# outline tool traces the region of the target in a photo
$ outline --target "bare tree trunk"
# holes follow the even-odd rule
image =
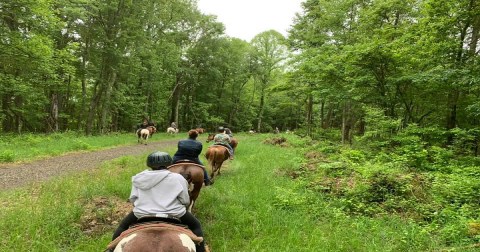
[[[2,118],[2,124],[1,122],[2,128],[2,129],[4,132],[8,132],[13,131],[13,116],[10,112],[10,102],[12,98],[12,95],[9,93],[5,93],[2,97],[2,110],[5,115],[6,116]]]
[[[352,121],[350,113],[350,102],[345,102],[343,106],[342,115],[342,144],[349,143],[351,142],[351,127]]]
[[[456,127],[457,119],[457,106],[458,102],[459,92],[458,90],[454,90],[448,93],[447,103],[448,111],[446,121],[446,130],[450,130]],[[447,144],[449,144],[449,145],[453,143],[453,135],[449,134],[448,134],[447,140]]]
[[[50,130],[57,132],[59,129],[59,124],[58,120],[59,116],[58,94],[56,93],[52,93],[51,98],[51,105],[49,125]]]
[[[258,122],[257,127],[257,132],[261,132],[261,127],[263,114],[264,106],[264,99],[265,95],[264,92],[264,88],[262,88],[261,93],[260,99],[259,112],[257,118]]]
[[[325,101],[322,100],[321,102],[320,113],[320,124],[323,130],[324,128],[325,130],[325,115],[324,113]]]
[[[98,83],[101,81],[97,81],[95,84],[93,91],[93,95],[91,100],[88,114],[86,124],[85,131],[86,129],[86,135],[90,135],[92,134],[94,119],[95,114],[97,113],[97,109],[99,105],[100,100],[102,96],[103,91],[101,87],[97,87],[101,84]]]
[[[171,111],[170,122],[168,123],[175,122],[177,123],[177,127],[180,127],[178,119],[179,113],[179,107],[181,92],[181,85],[180,80],[181,82],[180,76],[178,73],[177,76],[176,81],[172,95]]]
[[[313,130],[312,131],[313,123],[313,97],[310,93],[308,96],[307,107],[307,119],[306,117],[307,125],[307,134],[308,136],[312,136]]]
[[[15,113],[15,124],[16,122],[17,133],[21,134],[23,129],[23,118],[21,114],[19,113]],[[23,101],[23,97],[19,96],[16,96],[15,99],[14,98],[16,108],[22,108],[24,103]]]
[[[116,82],[117,74],[112,69],[110,75],[109,73],[110,77],[107,81],[107,85],[105,89],[105,97],[103,102],[100,127],[100,133],[105,134],[110,127],[108,127],[108,118],[110,109],[111,101],[111,96],[113,89],[114,83]]]

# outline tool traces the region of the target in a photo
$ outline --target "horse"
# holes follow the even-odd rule
[[[231,140],[230,145],[234,151],[234,153],[238,144],[238,140],[237,139],[232,137]],[[206,141],[207,143],[213,140],[214,140],[214,138],[215,134],[211,133],[209,133],[209,134]]]
[[[204,128],[197,128],[195,130],[199,133],[197,134],[202,134],[206,131],[205,130]]]
[[[153,126],[148,126],[147,128],[138,130],[137,133],[138,138],[137,142],[139,143],[143,143],[143,144],[147,145],[148,138],[156,132],[156,128]]]
[[[201,242],[204,238],[197,236],[186,227],[160,222],[147,223],[139,224],[123,232],[122,235],[113,241],[108,245],[108,249],[112,249],[115,248],[114,252],[128,252],[143,251],[147,252],[166,251],[170,251],[187,252],[196,251],[195,244]]]
[[[175,134],[179,132],[179,130],[177,127],[176,129],[172,127],[168,127],[167,129],[167,133],[171,134]]]
[[[167,167],[168,170],[172,172],[178,173],[184,176],[187,180],[189,184],[189,189],[190,203],[187,209],[191,213],[196,200],[198,197],[204,181],[204,170],[203,172],[204,167],[198,164],[192,162],[188,160],[184,161],[180,161],[180,163],[176,163]]]
[[[210,180],[213,184],[215,175],[220,175],[220,169],[224,161],[228,159],[230,156],[229,150],[225,146],[219,145],[213,145],[209,147],[208,148],[205,155],[205,156],[208,161],[209,167],[210,165]]]

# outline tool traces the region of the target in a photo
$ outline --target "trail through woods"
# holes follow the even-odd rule
[[[123,156],[133,156],[145,154],[172,146],[176,146],[178,140],[171,140],[167,141],[149,142],[148,145],[131,145],[89,152],[81,152],[71,153],[60,156],[52,157],[41,160],[17,164],[0,164],[0,190],[6,190],[25,186],[33,183],[45,181],[51,178],[98,167],[102,163]]]

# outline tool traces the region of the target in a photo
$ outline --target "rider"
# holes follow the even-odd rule
[[[178,143],[178,148],[177,152],[173,155],[173,164],[186,159],[192,161],[197,164],[204,166],[199,158],[200,153],[201,154],[203,146],[201,142],[196,140],[198,136],[198,132],[195,130],[190,130],[188,133],[188,139],[180,140]],[[206,187],[211,184],[208,174],[205,168],[203,166],[204,174],[204,181]]]
[[[138,134],[141,129],[145,129],[150,126],[154,126],[154,123],[146,117],[144,117],[143,122],[141,124],[137,125],[137,129],[136,133]]]
[[[165,168],[171,164],[172,159],[168,153],[157,151],[150,154],[147,158],[147,166],[152,169],[141,172],[132,177],[132,188],[129,201],[133,203],[134,209],[122,221],[113,235],[112,240],[116,239],[124,231],[128,229],[130,225],[146,221],[156,220],[178,224],[181,223],[187,225],[194,234],[200,237],[204,237],[201,224],[198,220],[192,213],[188,212],[186,207],[190,202],[188,191],[188,184],[184,177],[180,174],[171,172]],[[196,251],[205,251],[205,243],[203,240],[201,244],[196,244]]]
[[[218,129],[218,133],[214,136],[214,144],[225,146],[229,151],[230,155],[229,159],[232,160],[233,158],[234,153],[233,149],[230,144],[231,140],[231,139],[229,135],[225,133],[225,128],[222,126],[221,125]]]
[[[224,128],[225,134],[229,135],[230,138],[233,138],[233,134],[231,130],[226,126],[224,126]]]
[[[176,131],[177,129],[177,125],[175,121],[174,120],[171,124],[171,127],[175,129]]]

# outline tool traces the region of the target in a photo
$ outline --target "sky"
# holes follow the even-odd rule
[[[242,39],[250,42],[254,36],[262,32],[273,29],[287,36],[287,31],[293,23],[293,19],[296,12],[301,12],[301,3],[305,0],[198,0],[198,6],[201,12],[208,15],[216,15],[218,21],[224,24],[226,29],[225,32],[228,36]]]

